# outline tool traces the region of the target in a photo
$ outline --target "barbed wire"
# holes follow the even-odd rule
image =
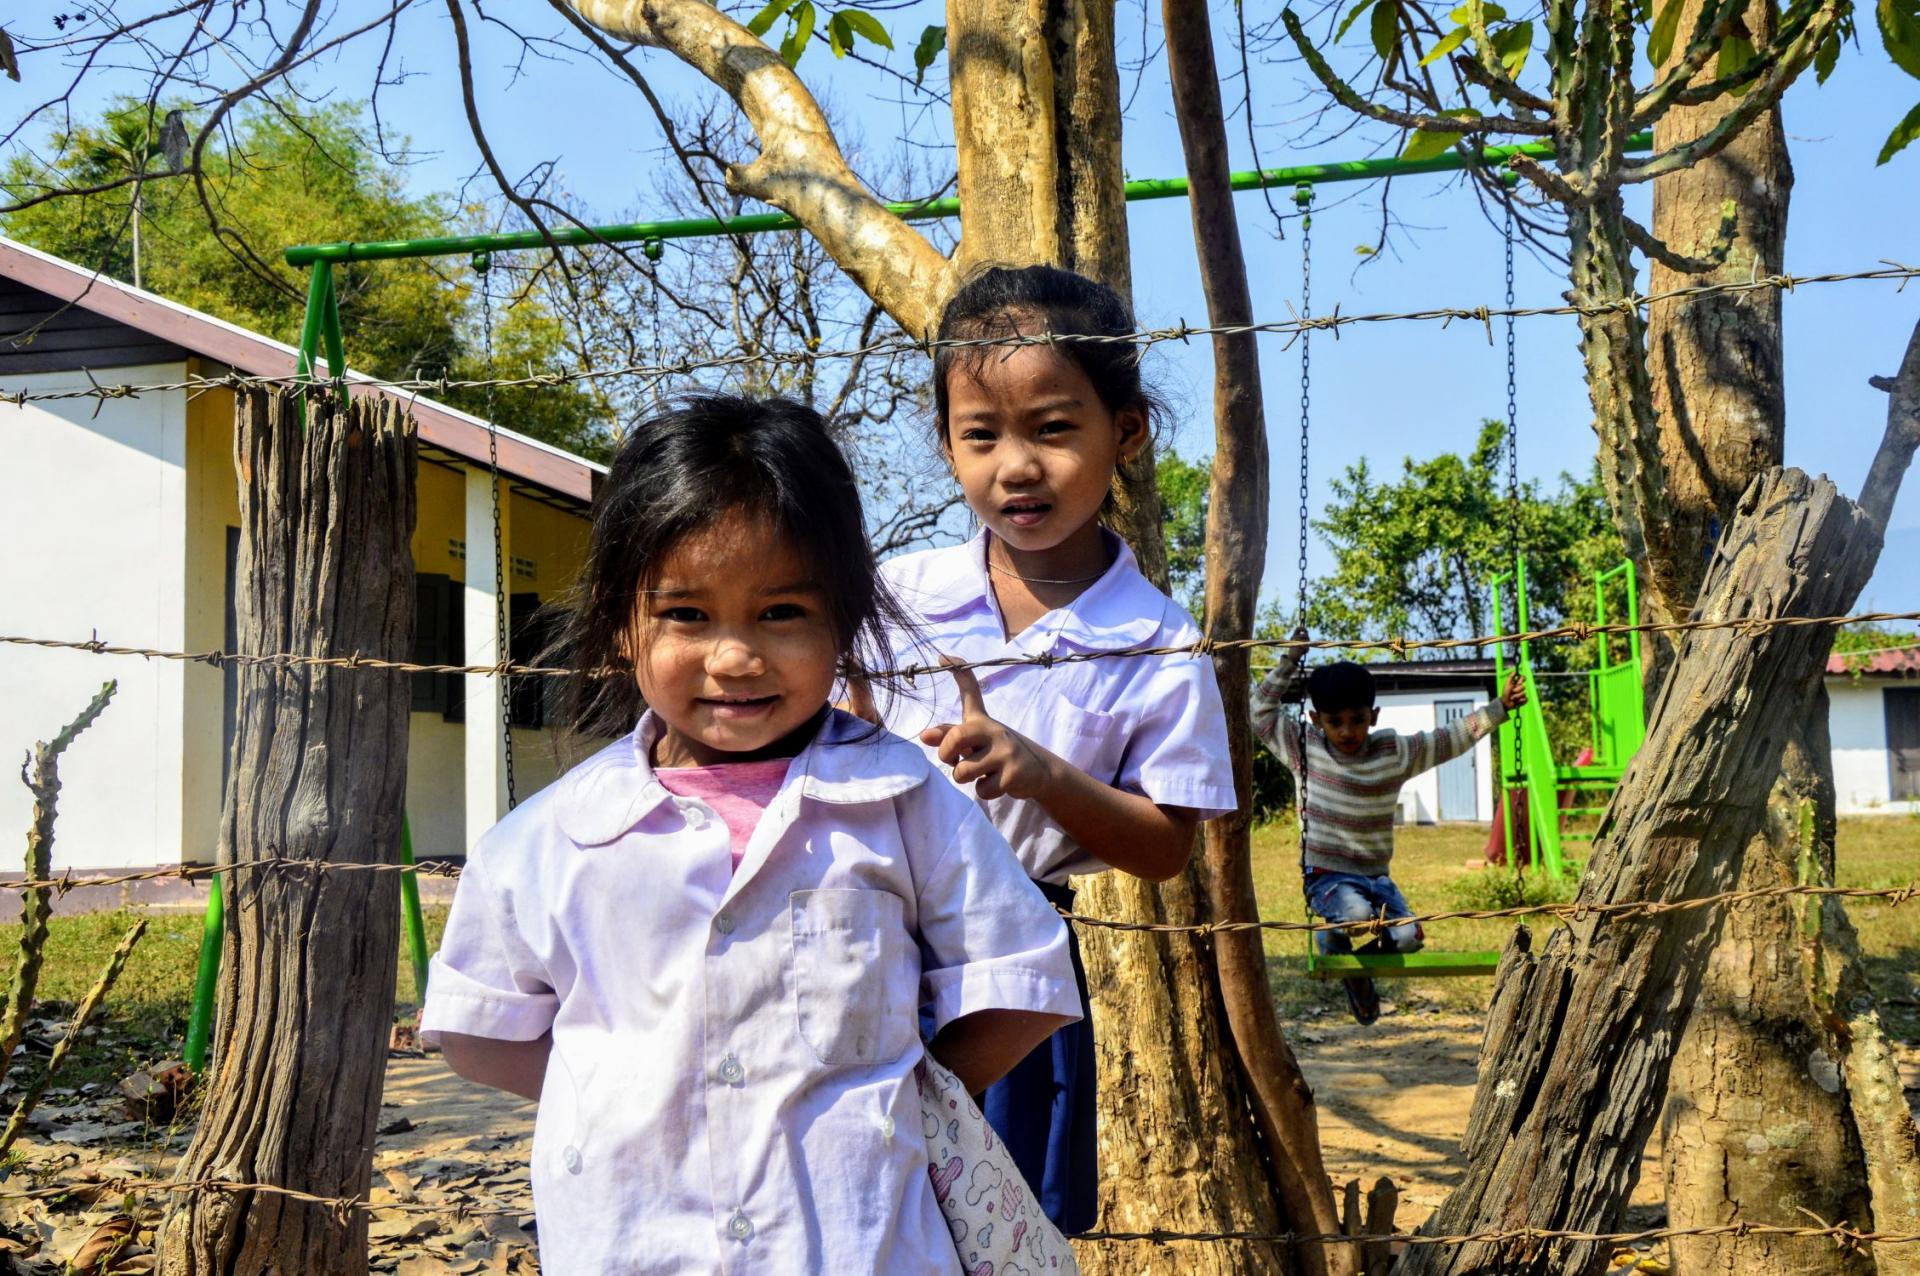
[[[1446,651],[1508,643],[1566,640],[1585,642],[1595,637],[1634,634],[1668,634],[1736,630],[1752,634],[1782,628],[1920,622],[1920,611],[1876,611],[1819,617],[1777,616],[1655,622],[1593,624],[1577,622],[1528,631],[1458,638],[1418,639],[1399,636],[1377,639],[1329,639],[1253,638],[1225,640],[1203,638],[1192,643],[1056,654],[1047,652],[963,662],[912,665],[870,672],[871,678],[912,680],[955,670],[1033,665],[1048,668],[1103,659],[1174,655],[1208,656],[1222,651],[1272,649],[1383,652],[1398,656],[1417,650]],[[566,667],[512,664],[509,660],[487,665],[420,663],[360,655],[320,656],[292,653],[247,653],[212,650],[196,652],[115,644],[97,637],[86,639],[51,639],[0,634],[0,645],[204,664],[217,668],[234,667],[316,668],[489,676],[572,677],[579,671]],[[625,677],[630,671],[612,666],[590,671],[593,677]]]
[[[1143,1231],[1099,1230],[1079,1234],[1069,1239],[1100,1243],[1145,1243],[1214,1242],[1271,1244],[1281,1246],[1395,1244],[1421,1246],[1580,1244],[1636,1245],[1678,1238],[1719,1236],[1824,1239],[1851,1246],[1920,1243],[1920,1233],[1869,1231],[1842,1224],[1782,1225],[1740,1221],[1724,1224],[1614,1232],[1524,1227],[1445,1235],[1401,1231],[1382,1233],[1304,1233],[1249,1230],[1187,1231],[1156,1229]],[[476,1218],[525,1216],[532,1207],[488,1207],[467,1202],[373,1202],[361,1196],[331,1197],[274,1184],[212,1179],[176,1181],[128,1177],[87,1180],[0,1192],[0,1200],[58,1201],[68,1197],[211,1194],[273,1196],[324,1209],[344,1227],[355,1213],[440,1216],[458,1221]]]
[[[1173,325],[1115,335],[1035,333],[940,339],[885,338],[858,346],[830,349],[743,351],[707,358],[596,369],[531,373],[520,377],[456,378],[444,376],[383,379],[349,373],[339,381],[309,373],[269,375],[234,373],[143,384],[102,384],[85,368],[90,385],[58,390],[21,390],[0,395],[0,401],[22,406],[29,402],[132,398],[151,393],[252,388],[306,388],[321,390],[343,383],[349,387],[446,396],[456,390],[558,387],[626,377],[657,381],[708,371],[763,365],[803,365],[817,362],[931,353],[939,348],[1013,347],[1075,343],[1150,345],[1247,333],[1296,337],[1315,331],[1394,322],[1472,323],[1484,326],[1490,345],[1494,341],[1493,319],[1582,316],[1638,311],[1655,304],[1766,290],[1792,291],[1804,285],[1856,282],[1905,282],[1920,278],[1920,268],[1884,258],[1879,268],[1805,275],[1757,275],[1747,280],[1697,284],[1608,301],[1524,307],[1475,306],[1348,314],[1335,307],[1331,313],[1241,324]]]
[[[1242,920],[1178,923],[1120,921],[1055,909],[1062,918],[1079,926],[1128,932],[1192,934],[1199,937],[1250,930],[1309,933],[1339,931],[1374,934],[1392,927],[1448,921],[1501,921],[1533,916],[1550,916],[1573,922],[1597,917],[1629,919],[1796,896],[1883,900],[1895,908],[1920,897],[1920,879],[1884,887],[1847,887],[1807,884],[1761,887],[1679,899],[1602,902],[1567,901],[1517,905],[1494,909],[1466,909],[1345,921]],[[224,874],[276,873],[291,876],[345,872],[395,873],[450,880],[462,877],[462,866],[448,861],[431,861],[410,865],[380,862],[331,861],[279,857],[236,861],[222,865],[181,865],[102,875],[81,874],[71,870],[46,878],[0,881],[0,891],[50,890],[61,896],[76,890],[165,880],[202,881]]]

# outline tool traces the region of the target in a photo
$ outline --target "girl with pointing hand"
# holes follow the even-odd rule
[[[1201,636],[1191,617],[1144,578],[1127,546],[1103,525],[1117,469],[1147,446],[1158,405],[1142,383],[1132,315],[1110,288],[1051,267],[989,268],[966,281],[946,307],[938,335],[942,342],[1015,338],[1012,344],[940,344],[934,356],[938,444],[981,528],[965,545],[895,558],[881,572],[915,624],[892,635],[896,666],[945,662],[950,674],[892,690],[876,708],[890,729],[921,743],[981,805],[1049,901],[1071,910],[1073,877],[1113,869],[1160,882],[1184,870],[1199,822],[1235,809],[1224,716],[1210,661],[1197,657],[1109,655],[1049,664],[1032,660],[1192,644]],[[1095,1082],[1091,1019],[1087,1017],[1057,1032],[983,1095],[981,1107],[1053,1221],[1069,1235],[1095,1225]],[[1087,989],[1076,941],[1071,955],[1084,1009]],[[1096,340],[1016,341],[1046,336]]]

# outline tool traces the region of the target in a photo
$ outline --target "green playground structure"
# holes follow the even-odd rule
[[[1532,865],[1558,880],[1566,875],[1564,843],[1591,840],[1589,836],[1563,830],[1565,817],[1600,815],[1645,736],[1645,712],[1640,638],[1638,632],[1627,633],[1624,659],[1615,652],[1613,637],[1603,632],[1593,636],[1595,665],[1585,672],[1589,704],[1589,760],[1568,766],[1554,759],[1529,642],[1515,642],[1515,659],[1527,689],[1528,702],[1497,729],[1497,747],[1502,785],[1501,816],[1510,857],[1524,843],[1526,849],[1517,862]],[[1622,619],[1631,626],[1639,623],[1636,575],[1631,561],[1594,574],[1594,624],[1603,627]],[[1489,588],[1493,616],[1504,627],[1510,594],[1516,634],[1530,630],[1524,561],[1516,558],[1514,571],[1495,578]],[[1513,793],[1526,793],[1525,829],[1516,831]],[[1496,648],[1496,677],[1503,687],[1508,675],[1508,653]],[[1562,805],[1563,795],[1572,796],[1571,805]]]
[[[1515,658],[1528,690],[1528,702],[1498,728],[1496,745],[1502,784],[1501,814],[1509,853],[1517,846],[1512,793],[1526,792],[1526,854],[1522,860],[1557,880],[1566,877],[1564,843],[1591,839],[1561,828],[1566,816],[1599,815],[1645,735],[1645,716],[1639,635],[1628,633],[1626,657],[1618,658],[1605,633],[1595,635],[1595,665],[1585,673],[1588,688],[1591,759],[1566,766],[1554,759],[1529,643],[1517,642]],[[1314,979],[1444,977],[1492,974],[1499,962],[1498,951],[1424,951],[1408,954],[1323,954],[1309,941],[1306,973]],[[1594,574],[1594,623],[1603,627],[1622,616],[1627,624],[1638,624],[1637,582],[1631,562]],[[1489,583],[1493,615],[1504,630],[1509,606],[1514,611],[1514,633],[1529,630],[1524,560],[1516,558],[1514,569]],[[1505,686],[1509,665],[1505,653],[1495,651],[1497,686]],[[1573,796],[1572,805],[1562,805],[1562,794]]]

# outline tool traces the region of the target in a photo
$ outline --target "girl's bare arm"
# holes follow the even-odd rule
[[[1002,1009],[980,1011],[957,1018],[942,1028],[928,1048],[934,1058],[957,1076],[970,1094],[979,1094],[1000,1079],[1059,1028],[1074,1021],[1068,1017],[1032,1011]]]
[[[531,1041],[512,1041],[445,1032],[441,1037],[441,1049],[449,1067],[463,1078],[535,1101],[539,1100],[552,1044],[551,1033]]]

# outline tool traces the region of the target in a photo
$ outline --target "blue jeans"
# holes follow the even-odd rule
[[[1396,884],[1387,875],[1373,876],[1315,869],[1309,869],[1304,881],[1309,910],[1325,920],[1337,922],[1358,921],[1383,917],[1390,919],[1412,916],[1412,911]],[[1389,927],[1385,933],[1393,951],[1403,953],[1418,951],[1423,945],[1423,936],[1417,922]],[[1332,930],[1315,932],[1322,954],[1341,954],[1353,952],[1352,931]]]

